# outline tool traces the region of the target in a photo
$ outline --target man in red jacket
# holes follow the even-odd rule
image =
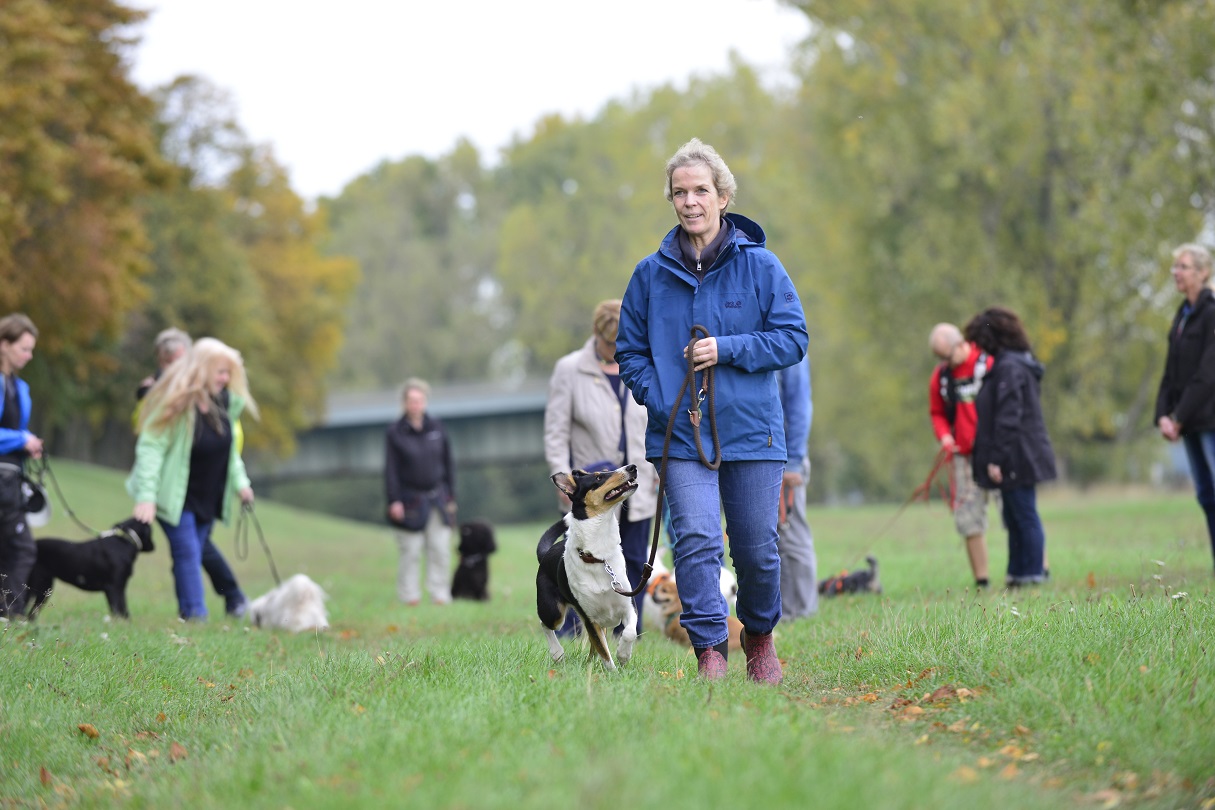
[[[952,507],[957,530],[965,539],[968,557],[977,586],[986,587],[989,583],[988,560],[986,540],[988,492],[978,487],[973,478],[970,455],[973,447],[977,422],[975,399],[994,360],[975,345],[966,341],[956,324],[939,323],[930,332],[929,346],[934,355],[941,360],[932,373],[929,391],[929,408],[933,429],[942,448],[951,452],[954,492]]]

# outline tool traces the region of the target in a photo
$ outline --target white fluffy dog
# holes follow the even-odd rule
[[[328,616],[324,603],[328,596],[318,584],[304,574],[296,574],[269,592],[255,599],[250,605],[248,613],[249,620],[254,626],[284,629],[293,632],[308,630],[325,630],[329,628]]]

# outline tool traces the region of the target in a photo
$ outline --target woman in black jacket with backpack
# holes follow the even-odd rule
[[[1177,289],[1185,297],[1174,318],[1169,332],[1167,357],[1155,407],[1155,420],[1162,437],[1171,442],[1181,440],[1185,446],[1199,503],[1205,514],[1212,550],[1215,555],[1215,296],[1210,287],[1212,268],[1212,254],[1201,245],[1184,244],[1174,250],[1171,270]]]
[[[1033,356],[1028,338],[1017,315],[1008,309],[994,306],[976,315],[965,327],[965,338],[995,358],[976,400],[977,426],[972,458],[974,479],[981,488],[1001,490],[1004,522],[1008,532],[1009,558],[1006,585],[1012,588],[1044,581],[1045,533],[1036,505],[1036,484],[1056,478],[1055,458],[1043,417],[1040,395],[1040,383],[1045,367]]]

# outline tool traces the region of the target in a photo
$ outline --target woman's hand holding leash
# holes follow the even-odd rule
[[[140,502],[135,504],[133,511],[133,517],[142,523],[150,524],[156,513],[156,506],[154,502]]]
[[[242,504],[252,504],[254,501],[254,493],[251,487],[244,487],[239,492],[239,496]]]
[[[715,337],[708,337],[696,341],[692,348],[692,360],[695,371],[700,371],[716,364],[718,360],[717,342]],[[688,360],[688,350],[686,346],[683,353],[684,358]]]

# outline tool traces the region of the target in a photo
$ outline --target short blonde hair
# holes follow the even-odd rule
[[[595,308],[592,321],[593,334],[606,343],[615,343],[617,339],[620,314],[622,303],[621,299],[608,299],[600,302]]]
[[[1195,243],[1187,243],[1179,246],[1173,250],[1172,256],[1175,260],[1184,254],[1189,254],[1194,261],[1196,268],[1205,273],[1204,283],[1210,284],[1212,280],[1212,254],[1205,246]]]
[[[399,399],[403,405],[408,393],[412,390],[416,390],[420,392],[429,400],[431,392],[431,387],[425,380],[416,377],[412,377],[405,380],[399,390]]]
[[[666,178],[665,197],[669,202],[673,200],[672,185],[672,175],[675,170],[692,165],[704,165],[709,168],[713,179],[713,183],[719,194],[724,194],[728,197],[726,207],[733,202],[737,191],[737,185],[734,177],[727,165],[714,148],[696,138],[692,139],[679,148],[666,164]]]

